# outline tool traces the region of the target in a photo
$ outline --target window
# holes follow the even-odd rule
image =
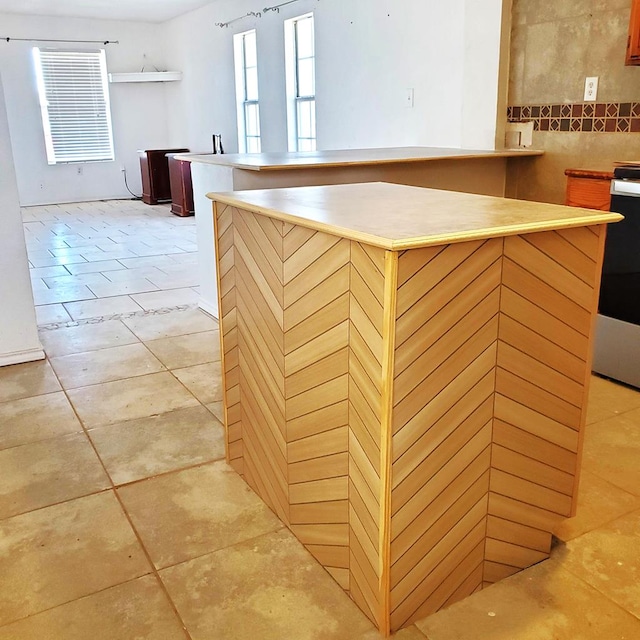
[[[313,14],[308,14],[285,21],[285,43],[286,49],[289,144],[289,151],[312,151],[316,149],[315,88],[315,59]]]
[[[105,51],[54,50],[34,48],[33,52],[48,163],[53,164],[69,162],[106,161],[114,160],[114,154],[105,57]]]
[[[259,107],[256,35],[256,30],[234,35],[234,53],[236,77],[236,91],[238,134],[240,151],[248,153],[259,153],[261,149]]]

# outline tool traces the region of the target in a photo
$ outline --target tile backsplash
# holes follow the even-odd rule
[[[509,122],[523,122],[532,121],[534,131],[581,132],[597,132],[618,133],[640,132],[640,102],[595,102],[583,103],[539,104],[531,105],[509,106],[507,110],[507,117]]]

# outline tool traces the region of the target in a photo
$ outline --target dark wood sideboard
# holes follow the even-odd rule
[[[167,154],[168,161],[171,197],[171,212],[176,215],[181,216],[189,216],[195,213],[191,175],[191,164],[189,161],[177,159],[174,154]]]
[[[144,203],[152,205],[158,204],[159,202],[171,200],[171,191],[168,161],[167,154],[189,152],[188,148],[175,148],[173,149],[154,149],[139,151],[142,183],[142,199]]]

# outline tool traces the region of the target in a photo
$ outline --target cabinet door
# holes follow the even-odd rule
[[[627,44],[626,58],[625,65],[640,65],[640,0],[632,0],[629,28],[629,32]]]

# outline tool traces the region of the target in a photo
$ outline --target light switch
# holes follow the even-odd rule
[[[598,77],[587,77],[585,81],[584,101],[596,101],[597,97],[598,81]]]

